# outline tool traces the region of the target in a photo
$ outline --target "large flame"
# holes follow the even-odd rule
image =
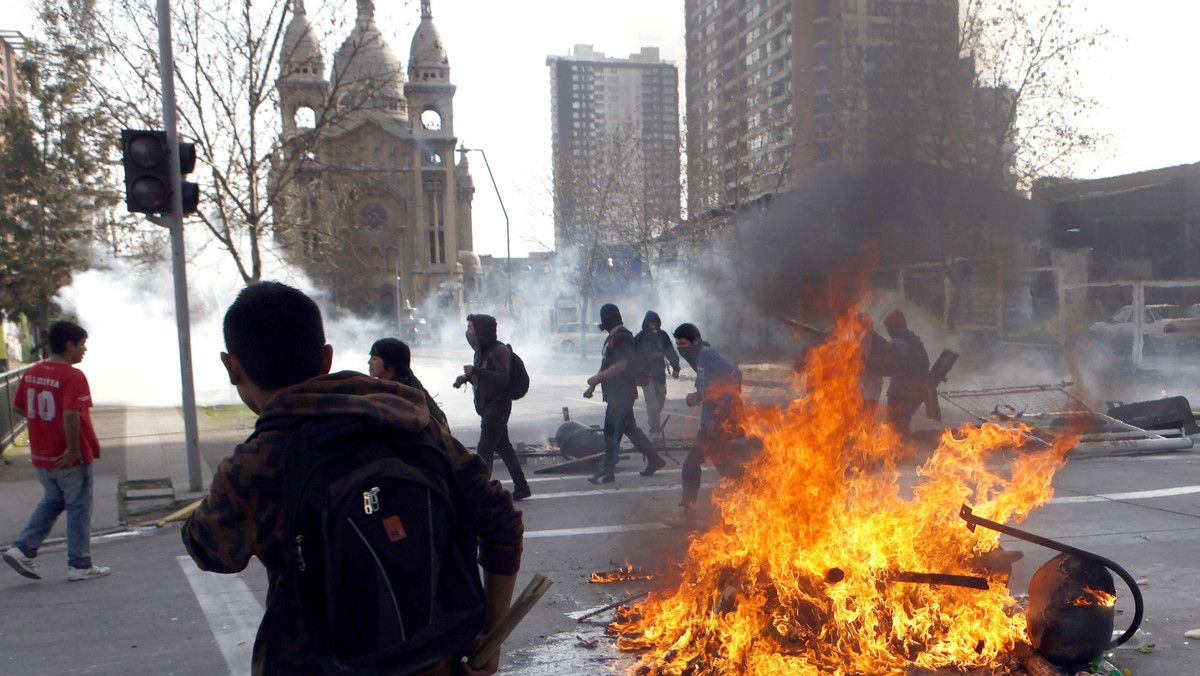
[[[744,430],[765,444],[741,481],[723,484],[713,495],[720,523],[693,539],[679,573],[679,587],[652,593],[642,604],[621,611],[610,628],[622,650],[644,651],[638,674],[902,674],[908,667],[969,669],[997,663],[1025,639],[1025,617],[1011,611],[1014,602],[1000,574],[987,572],[978,559],[998,547],[999,534],[982,528],[970,531],[957,515],[965,502],[981,517],[1001,522],[1021,519],[1052,495],[1051,480],[1075,440],[1059,437],[1048,445],[1031,439],[1021,428],[987,424],[945,432],[933,454],[915,469],[902,470],[905,444],[861,399],[862,341],[869,328],[861,314],[850,313],[838,322],[831,339],[809,352],[804,390],[797,381],[795,398],[783,407],[745,408]],[[928,583],[930,577],[910,573],[990,577],[987,590]]]

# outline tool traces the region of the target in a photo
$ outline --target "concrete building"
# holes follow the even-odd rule
[[[434,23],[430,0],[421,2],[421,21],[413,36],[406,69],[385,41],[374,19],[374,1],[359,0],[356,25],[336,54],[327,77],[321,48],[308,22],[302,0],[293,0],[295,16],[285,35],[278,86],[283,133],[280,152],[271,177],[276,185],[285,184],[285,198],[275,210],[276,229],[291,259],[316,281],[328,287],[337,303],[356,312],[392,317],[403,316],[405,307],[433,303],[441,310],[458,310],[479,287],[481,272],[478,258],[473,252],[471,205],[474,189],[465,151],[456,163],[453,98],[456,88],[451,81],[448,57]]]
[[[982,97],[974,82],[974,63],[958,56],[958,0],[753,0],[735,3],[716,0],[686,0],[688,204],[689,217],[798,186],[810,169],[829,164],[861,170],[915,160],[981,177],[981,171],[967,171],[988,149],[982,129],[993,97]]]
[[[565,244],[563,228],[586,227],[635,227],[648,234],[659,233],[679,220],[680,211],[680,182],[678,76],[676,65],[661,60],[657,47],[646,47],[624,59],[609,57],[587,45],[575,45],[567,56],[549,56],[555,205],[555,249]]]
[[[24,100],[24,87],[21,81],[17,68],[24,50],[24,37],[20,32],[13,30],[0,30],[0,106],[7,105],[11,100]]]

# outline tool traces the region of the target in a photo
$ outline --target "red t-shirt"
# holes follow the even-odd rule
[[[80,448],[82,460],[79,464],[89,464],[100,456],[100,447],[90,419],[89,410],[92,404],[89,386],[85,374],[71,365],[43,360],[29,368],[22,377],[15,394],[14,407],[22,411],[27,418],[33,465],[37,467],[54,467],[54,459],[66,451],[66,436],[63,420],[63,411],[78,408],[80,415]]]

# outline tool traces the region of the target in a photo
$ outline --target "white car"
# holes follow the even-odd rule
[[[1181,306],[1170,304],[1153,304],[1144,306],[1142,329],[1145,354],[1161,354],[1185,350],[1194,344],[1200,345],[1200,318],[1191,317]],[[1135,327],[1132,304],[1119,309],[1109,320],[1092,324],[1088,330],[1089,339],[1099,347],[1122,353],[1131,353]]]

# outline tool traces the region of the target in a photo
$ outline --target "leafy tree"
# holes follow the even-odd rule
[[[15,97],[0,113],[0,234],[7,245],[0,250],[0,310],[10,316],[23,313],[35,326],[44,328],[58,311],[52,300],[59,290],[70,282],[71,273],[87,266],[87,242],[93,233],[93,218],[97,211],[117,201],[107,166],[111,150],[108,134],[112,126],[96,90],[90,86],[93,70],[104,52],[93,29],[94,0],[46,0],[39,14],[39,40],[27,40],[19,70],[28,98],[24,103]]]

